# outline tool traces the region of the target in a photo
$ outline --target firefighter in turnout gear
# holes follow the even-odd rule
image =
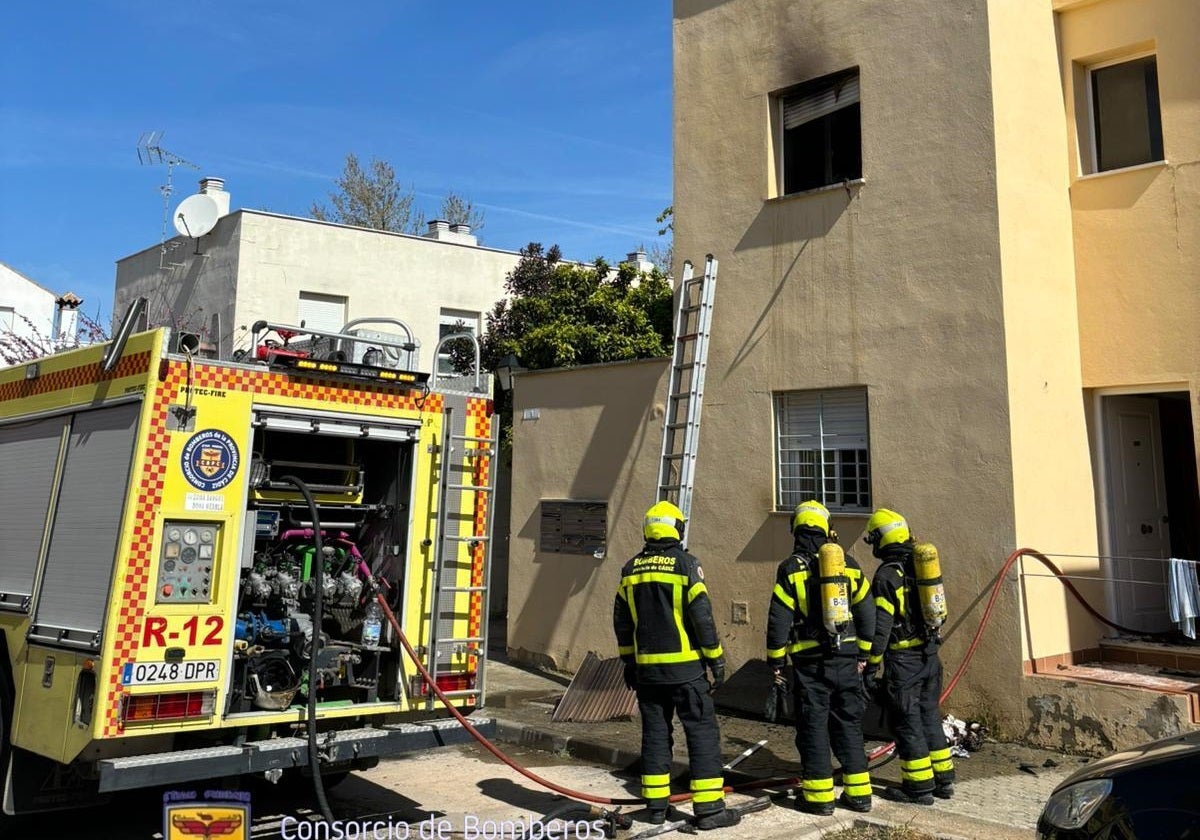
[[[866,661],[874,628],[874,609],[868,597],[870,587],[856,560],[844,555],[829,527],[829,511],[817,501],[807,501],[794,508],[791,524],[794,541],[793,553],[779,565],[769,610],[766,654],[779,682],[785,679],[782,671],[790,654],[795,680],[796,743],[803,764],[801,793],[796,807],[820,815],[833,814],[835,800],[831,745],[841,765],[843,789],[840,804],[861,813],[871,810],[872,793],[862,728],[865,700],[860,673]]]
[[[943,671],[939,656],[940,638],[937,631],[945,617],[939,569],[933,579],[919,569],[925,557],[913,555],[931,553],[936,563],[936,551],[927,543],[918,544],[912,537],[905,519],[893,510],[879,509],[869,519],[864,538],[881,564],[875,574],[872,587],[876,609],[875,632],[864,680],[868,686],[874,685],[879,665],[884,665],[883,683],[886,693],[887,705],[901,766],[902,788],[886,788],[884,794],[888,799],[925,805],[932,805],[934,796],[946,799],[953,797],[955,773],[939,710]]]
[[[650,823],[664,823],[669,804],[674,718],[677,714],[683,726],[689,755],[693,809],[700,830],[737,825],[741,816],[725,807],[719,733],[710,692],[725,681],[725,661],[713,618],[702,569],[695,558],[681,545],[686,519],[677,506],[661,501],[650,508],[644,519],[645,548],[623,566],[614,605],[614,628],[628,686],[636,690],[642,722],[642,795],[648,805]],[[712,673],[712,683],[706,678],[705,667]]]

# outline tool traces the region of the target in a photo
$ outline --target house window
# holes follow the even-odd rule
[[[15,323],[15,308],[0,306],[0,331],[9,332],[13,330]]]
[[[779,96],[781,144],[782,193],[791,194],[862,178],[861,129],[859,94],[859,74],[857,69],[817,79]]]
[[[807,499],[816,499],[832,511],[865,512],[871,509],[870,476],[866,388],[854,388],[824,391],[795,391],[775,394],[777,509],[788,510]]]
[[[598,556],[603,556],[606,549],[607,515],[607,503],[600,501],[560,501],[542,500],[541,505],[539,549],[543,552]]]
[[[340,333],[346,322],[347,305],[348,301],[347,297],[308,292],[301,292],[299,298],[298,323],[311,330],[323,333]]]
[[[1092,124],[1096,171],[1101,172],[1163,160],[1164,156],[1156,57],[1152,55],[1128,61],[1090,69]]]
[[[442,308],[440,313],[439,330],[439,341],[449,335],[466,332],[478,337],[480,312]],[[454,353],[457,348],[460,357],[470,358],[469,365],[473,365],[473,349],[465,340],[461,342],[452,342],[442,347],[437,360],[439,376],[456,376],[462,371],[456,371]]]

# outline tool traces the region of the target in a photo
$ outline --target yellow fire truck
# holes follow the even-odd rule
[[[0,370],[0,759],[5,814],[87,804],[112,791],[250,774],[276,779],[309,767],[309,744],[316,744],[322,770],[334,774],[371,766],[382,756],[458,743],[467,737],[432,695],[380,614],[375,594],[381,592],[439,687],[463,711],[483,705],[495,428],[488,385],[480,385],[477,349],[474,375],[453,379],[417,372],[411,331],[320,333],[259,322],[252,352],[237,361],[201,357],[194,336],[175,336],[167,329],[136,332],[131,311],[115,340]],[[315,702],[318,738],[305,739],[308,702]]]

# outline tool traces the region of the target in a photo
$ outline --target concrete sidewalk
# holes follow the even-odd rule
[[[927,807],[902,805],[876,798],[872,819],[905,824],[939,835],[978,838],[1031,838],[1040,811],[1053,788],[1088,759],[1016,745],[990,742],[968,758],[956,760],[958,778],[956,798]],[[498,738],[507,742],[609,766],[615,770],[613,796],[636,795],[641,727],[637,719],[596,724],[556,723],[550,719],[555,705],[567,686],[569,677],[518,668],[493,658],[488,665],[487,712],[498,720]],[[774,725],[748,718],[720,715],[723,749],[727,761],[765,737],[769,743],[726,776],[730,784],[761,778],[794,777],[800,774],[792,727]],[[793,811],[798,829],[818,827],[834,828],[850,819],[851,813],[839,809],[834,817],[818,818]],[[899,764],[892,760],[871,772],[875,781],[899,782]],[[676,775],[686,778],[687,768],[682,736],[676,739]]]

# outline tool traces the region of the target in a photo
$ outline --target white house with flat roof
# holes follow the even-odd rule
[[[433,220],[424,235],[401,234],[249,209],[230,210],[229,195],[220,179],[202,179],[201,192],[215,197],[220,215],[211,231],[197,238],[176,237],[118,260],[113,309],[119,315],[136,296],[148,298],[150,324],[166,324],[201,335],[203,342],[223,356],[253,347],[252,328],[256,321],[300,325],[321,331],[337,331],[350,321],[362,318],[393,318],[407,323],[420,347],[419,368],[433,370],[432,354],[441,336],[464,329],[479,335],[485,313],[504,296],[505,278],[521,257],[517,252],[480,246],[468,226]],[[439,360],[442,373],[449,373],[447,356]],[[393,332],[386,324],[378,329]]]

